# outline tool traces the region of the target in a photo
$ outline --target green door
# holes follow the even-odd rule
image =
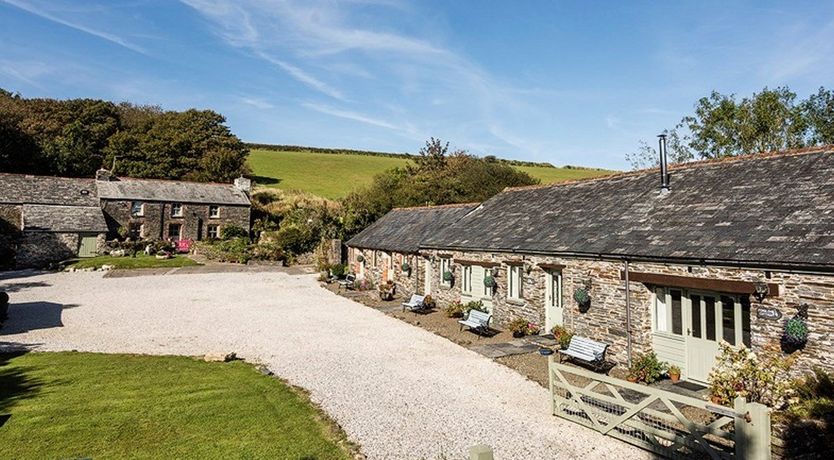
[[[78,253],[78,257],[93,257],[97,255],[97,235],[80,235],[80,241]]]

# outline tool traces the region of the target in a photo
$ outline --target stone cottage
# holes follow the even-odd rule
[[[418,292],[429,293],[442,302],[482,300],[501,325],[519,316],[549,328],[560,324],[580,335],[610,344],[608,359],[624,364],[636,353],[654,350],[662,360],[680,366],[686,379],[705,383],[722,341],[758,350],[768,346],[779,346],[786,320],[807,308],[808,340],[794,368],[801,372],[816,364],[834,372],[834,227],[834,151],[830,148],[767,154],[673,166],[663,182],[657,170],[639,171],[568,183],[508,189],[483,203],[443,230],[429,234],[420,244],[419,258],[434,262],[430,280],[416,282]],[[443,284],[441,267],[450,267],[455,281]],[[494,289],[484,286],[487,275],[497,281]]]
[[[97,198],[95,180],[85,179],[8,174],[0,174],[0,268],[27,267],[37,267],[72,257],[94,255],[103,244],[108,228]]]
[[[68,178],[0,173],[0,268],[40,267],[73,257],[91,257],[99,252],[107,238],[115,238],[122,227],[135,239],[197,240],[217,236],[225,225],[235,225],[248,231],[250,227],[250,179],[240,178],[233,184],[222,184],[119,178],[102,169],[95,179]]]
[[[431,282],[432,277],[424,275],[440,267],[434,267],[437,261],[417,257],[421,242],[429,236],[442,230],[452,224],[472,210],[478,204],[456,204],[449,205],[402,208],[394,209],[348,241],[348,259],[351,272],[361,279],[369,278],[376,287],[382,282],[392,281],[401,289],[407,292],[429,292],[432,288],[426,284],[417,288],[417,281]],[[403,264],[407,264],[408,270],[403,270]]]

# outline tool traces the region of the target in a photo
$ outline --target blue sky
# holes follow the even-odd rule
[[[690,112],[694,102],[712,90],[747,95],[766,86],[788,85],[803,98],[820,86],[834,87],[834,2],[698,1],[694,2],[418,1],[401,0],[301,1],[257,0],[173,0],[91,1],[69,0],[0,0],[0,87],[31,97],[87,97],[157,104],[167,109],[210,108],[225,114],[233,131],[246,141],[406,152],[415,152],[429,136],[440,137],[474,153],[529,160],[626,169],[625,154]]]

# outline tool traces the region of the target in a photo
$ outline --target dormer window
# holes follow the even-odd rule
[[[183,212],[182,205],[181,203],[173,203],[171,206],[171,216],[174,217],[181,217],[183,216]]]
[[[220,216],[220,207],[216,205],[210,205],[209,208],[209,217],[212,218],[219,218]]]
[[[131,204],[131,213],[132,217],[140,217],[144,216],[144,203],[140,201],[133,201]]]

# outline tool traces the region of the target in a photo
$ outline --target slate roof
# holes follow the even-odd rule
[[[43,204],[89,206],[98,206],[99,202],[96,192],[96,184],[94,179],[71,178],[0,173],[0,203],[11,204]]]
[[[31,205],[26,204],[22,208],[23,230],[28,231],[55,232],[87,232],[106,233],[108,229],[102,210],[97,206],[91,206]]]
[[[250,201],[246,193],[231,184],[205,183],[194,182],[159,180],[124,178],[112,181],[97,181],[98,193],[100,198],[105,199],[178,202],[250,206]]]
[[[568,183],[505,190],[441,232],[431,232],[421,244],[423,248],[522,252],[539,254],[608,256],[713,263],[725,262],[760,265],[834,267],[834,145],[816,150],[757,155],[729,160],[686,164],[671,168],[671,193],[660,194],[658,169]]]
[[[477,204],[470,203],[450,205],[406,208],[395,208],[348,241],[347,245],[352,247],[409,253],[417,252],[423,240],[455,222],[475,208]]]

